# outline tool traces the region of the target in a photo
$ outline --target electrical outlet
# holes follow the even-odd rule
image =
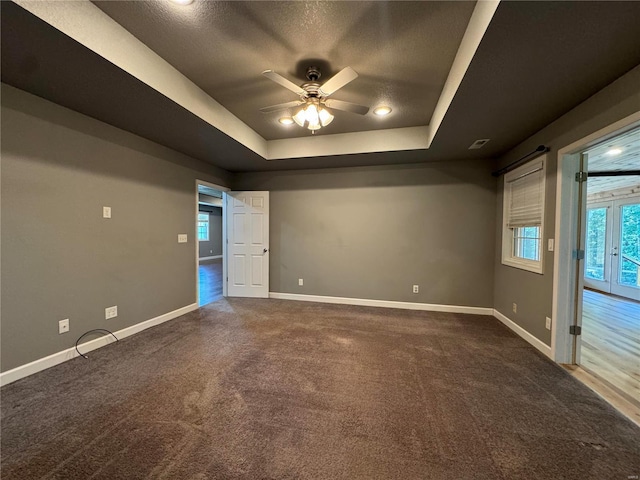
[[[111,218],[111,207],[105,206],[103,206],[103,218]]]
[[[413,290],[412,290],[414,294],[420,293],[419,292],[419,285],[413,285]]]
[[[61,334],[69,332],[69,319],[59,320],[59,334]]]
[[[512,306],[513,313],[517,313],[517,304],[515,303],[513,303]]]
[[[188,239],[188,238],[187,234],[178,234],[178,243],[187,243]]]
[[[303,286],[303,279],[301,278],[298,279],[298,284],[299,286]]]
[[[545,325],[547,330],[551,330],[551,322],[552,324],[551,318],[547,317],[546,316],[546,320]]]
[[[105,308],[105,319],[109,319],[117,317],[118,313],[117,308],[117,306],[111,306],[113,307],[109,307]]]

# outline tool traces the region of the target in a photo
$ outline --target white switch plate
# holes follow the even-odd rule
[[[303,286],[303,279],[301,278],[298,279],[298,284],[299,286]]]
[[[187,234],[178,234],[178,243],[187,243],[188,239],[188,238]]]
[[[113,307],[109,307],[105,308],[105,319],[109,319],[117,317],[118,313],[117,310],[117,306],[111,306]]]
[[[554,250],[554,239],[550,238],[549,240],[548,238],[548,251],[553,252]]]
[[[103,218],[111,218],[111,207],[105,206],[103,206]]]
[[[413,293],[415,294],[419,293],[419,285],[413,285]]]
[[[551,330],[551,318],[547,317],[546,316],[546,320],[545,325],[547,330]]]
[[[67,333],[69,330],[69,319],[59,320],[59,334]]]

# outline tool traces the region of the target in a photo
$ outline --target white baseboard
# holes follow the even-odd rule
[[[419,303],[379,300],[342,297],[323,296],[273,292],[269,292],[269,298],[324,303],[392,308],[414,310],[431,311],[457,313],[462,313],[493,316],[494,308],[433,304]]]
[[[72,347],[7,371],[0,374],[0,386],[8,384],[20,379],[67,361],[79,356],[75,348],[76,347]],[[118,339],[122,339],[149,328],[173,319],[197,309],[199,304],[194,303],[123,329],[114,333]],[[81,349],[82,353],[86,353],[116,341],[109,334],[101,337],[81,344]]]
[[[200,256],[198,260],[200,261],[207,260],[221,259],[222,257],[222,255],[217,255],[215,256],[201,257]]]
[[[547,345],[511,320],[497,310],[493,309],[493,316],[509,328],[526,341],[548,357],[553,360],[551,347]]]

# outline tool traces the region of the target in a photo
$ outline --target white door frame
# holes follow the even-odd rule
[[[639,111],[558,150],[555,225],[555,241],[556,249],[554,260],[552,322],[551,352],[554,361],[565,364],[571,363],[574,352],[572,335],[569,334],[569,327],[573,324],[577,314],[576,309],[581,292],[577,292],[580,275],[576,275],[576,252],[578,244],[578,219],[586,213],[577,211],[577,199],[579,184],[575,180],[575,174],[579,168],[581,152],[595,145],[640,125],[640,111]],[[584,269],[584,262],[580,262],[580,268]]]
[[[221,191],[223,196],[222,199],[222,257],[223,273],[222,277],[223,287],[223,296],[227,297],[227,262],[226,257],[227,241],[226,218],[226,192],[230,191],[230,188],[226,187],[202,180],[196,179],[195,182],[195,217],[197,220],[197,215],[199,210],[199,198],[198,185],[202,185],[208,187]],[[197,221],[196,222],[194,238],[195,242],[195,260],[196,270],[195,274],[196,286],[196,303],[199,307],[200,294],[199,283],[199,248],[197,232]]]

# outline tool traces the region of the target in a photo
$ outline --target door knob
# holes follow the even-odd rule
[[[263,254],[268,252],[268,249],[266,248],[263,249]]]

